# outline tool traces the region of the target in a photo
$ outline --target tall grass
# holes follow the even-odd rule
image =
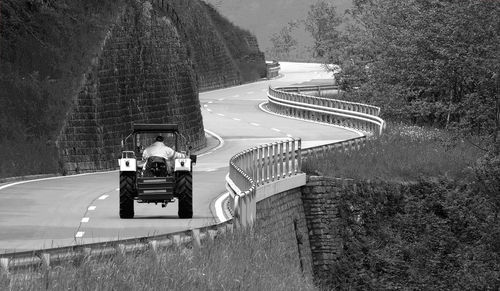
[[[173,248],[157,253],[150,251],[145,253],[122,256],[118,255],[112,258],[93,260],[84,260],[80,265],[72,264],[54,268],[48,273],[34,271],[24,275],[10,275],[0,274],[0,290],[38,290],[47,288],[51,290],[314,290],[311,280],[303,276],[297,264],[297,258],[293,258],[292,251],[286,248],[277,238],[257,232],[253,233],[238,233],[225,235],[203,244],[201,249]]]
[[[311,157],[304,164],[304,170],[308,172],[319,171],[322,175],[360,179],[376,179],[402,181],[412,181],[424,177],[443,177],[453,179],[460,179],[465,177],[479,157],[483,156],[485,152],[465,140],[458,139],[448,132],[436,129],[428,129],[414,126],[392,125],[386,133],[377,139],[370,141],[362,150],[343,153],[329,153],[324,157]]]

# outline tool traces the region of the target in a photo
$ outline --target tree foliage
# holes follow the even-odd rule
[[[419,0],[402,1],[382,0],[355,0],[353,8],[349,11],[345,30],[334,32],[338,17],[333,10],[312,8],[309,17],[314,38],[322,45],[318,45],[317,55],[324,54],[324,62],[340,64],[344,68],[340,78],[346,91],[354,91],[348,98],[355,98],[382,106],[386,118],[407,121],[420,125],[430,125],[460,129],[463,133],[494,136],[496,130],[496,102],[498,98],[498,75],[500,71],[500,23],[497,18],[500,13],[500,1],[461,1]],[[331,26],[327,31],[320,29],[325,26],[323,19],[330,19]],[[323,2],[320,6],[329,7]]]
[[[271,38],[272,47],[270,54],[273,58],[281,59],[285,59],[289,57],[291,52],[297,45],[297,40],[293,37],[292,32],[298,27],[298,22],[290,22],[278,32],[273,34]]]

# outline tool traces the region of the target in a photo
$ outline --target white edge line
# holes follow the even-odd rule
[[[224,214],[224,211],[222,205],[223,201],[229,196],[229,192],[226,192],[218,197],[215,203],[215,209],[218,220],[222,223],[228,220]]]
[[[29,180],[16,182],[1,186],[0,185],[0,190],[13,186],[27,183],[36,182],[42,181],[59,179],[76,177],[83,176],[99,174],[115,172],[119,171],[118,170],[114,170],[112,171],[104,171],[89,173],[78,174],[74,175],[60,176],[44,178]]]
[[[268,103],[268,101],[265,101],[261,103],[260,102],[259,107],[262,111],[273,115],[282,117],[292,119],[318,124],[334,127],[343,129],[354,132],[360,136],[366,136],[365,134],[360,131],[350,128],[336,125],[327,123],[320,122],[304,119],[288,116],[275,113],[264,108],[264,104]]]
[[[204,156],[212,153],[216,151],[224,146],[224,141],[219,135],[212,131],[207,129],[204,129],[204,131],[215,138],[219,141],[219,145],[214,149],[209,151],[209,152],[198,155],[198,157]]]

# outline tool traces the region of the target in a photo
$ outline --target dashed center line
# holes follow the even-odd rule
[[[222,114],[220,114],[220,113],[216,115],[224,117],[226,115]]]
[[[221,101],[224,101],[224,98],[220,98],[217,100]]]
[[[103,195],[98,198],[99,200],[103,200],[109,197],[109,195]]]
[[[256,126],[261,126],[259,124],[255,123],[250,123],[251,125]]]
[[[80,231],[76,233],[75,236],[76,238],[80,238],[83,237],[83,236],[85,232],[81,231]]]
[[[207,102],[210,104],[211,104],[214,102],[212,101]]]
[[[119,191],[120,189],[121,188],[116,188],[115,191]]]
[[[209,106],[206,104],[204,104],[204,107],[207,108]]]
[[[241,119],[237,118],[233,118],[233,120],[237,121],[241,121]]]
[[[271,130],[278,132],[281,132],[281,130],[275,128],[271,128]]]
[[[94,211],[96,208],[96,206],[89,206],[88,209],[90,211]]]
[[[287,134],[287,138],[288,137],[292,138],[294,136],[290,134]]]
[[[211,109],[207,109],[208,112],[212,112],[212,110]]]
[[[240,95],[238,94],[231,96],[235,98],[240,97]]]
[[[83,223],[88,223],[90,219],[89,217],[83,217],[81,221]]]

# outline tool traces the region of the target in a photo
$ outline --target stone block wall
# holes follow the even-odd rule
[[[286,245],[287,250],[289,250],[289,255],[297,260],[297,266],[300,266],[303,271],[306,275],[312,276],[312,260],[305,214],[301,196],[301,188],[297,188],[272,196],[257,203],[257,227],[267,234],[272,235]]]
[[[189,1],[179,0],[150,0],[148,1],[128,1],[120,16],[111,27],[95,58],[92,66],[81,80],[81,86],[67,115],[57,140],[57,146],[60,152],[60,163],[61,171],[66,174],[116,168],[118,159],[121,152],[120,141],[130,133],[132,123],[179,123],[181,133],[187,137],[194,148],[200,148],[206,144],[198,95],[199,90],[213,89],[235,85],[242,83],[242,74],[227,42],[214,22],[206,4],[198,0]],[[250,41],[245,44],[251,47],[252,55],[258,52],[257,44]],[[241,34],[234,26],[235,34]],[[248,38],[247,34],[242,36]]]
[[[328,278],[330,273],[334,271],[333,265],[343,251],[343,241],[340,234],[343,230],[339,215],[339,197],[347,187],[356,187],[353,180],[337,178],[312,176],[308,176],[308,180],[306,185],[302,187],[302,199],[307,223],[308,233],[311,249],[314,275],[316,279],[324,278]]]
[[[123,13],[106,38],[99,56],[95,60],[95,64],[85,76],[82,87],[72,106],[58,140],[64,171],[70,173],[116,168],[118,159],[121,152],[120,141],[130,133],[132,123],[179,123],[181,133],[190,138],[190,143],[196,148],[204,146],[205,141],[195,73],[191,61],[188,57],[188,47],[183,43],[180,32],[166,12],[146,1],[142,3],[136,2],[124,8]]]

